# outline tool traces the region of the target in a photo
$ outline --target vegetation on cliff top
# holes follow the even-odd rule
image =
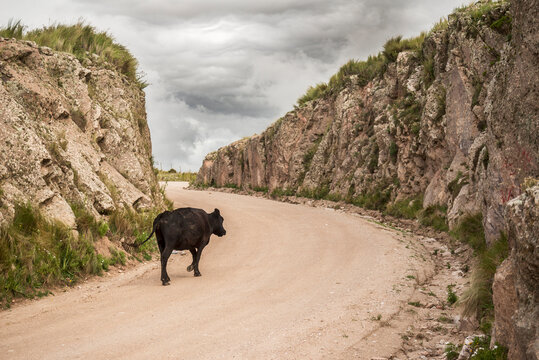
[[[357,84],[361,86],[365,86],[372,80],[384,74],[388,64],[396,61],[398,54],[403,51],[410,50],[415,51],[418,57],[422,59],[422,46],[426,35],[423,31],[419,36],[408,39],[402,39],[402,36],[397,36],[390,39],[385,43],[383,51],[374,56],[369,56],[366,61],[361,61],[353,59],[350,60],[340,68],[338,72],[331,77],[328,83],[320,83],[313,87],[311,86],[303,96],[299,98],[297,102],[300,107],[309,101],[340,92],[350,81],[351,76],[357,76]]]
[[[350,81],[351,75],[357,75],[357,85],[364,86],[371,81],[385,73],[388,64],[396,61],[400,52],[407,51],[413,51],[418,59],[424,66],[425,83],[427,87],[431,84],[434,77],[433,58],[425,55],[423,47],[426,38],[437,32],[447,29],[449,21],[445,18],[441,18],[428,32],[423,32],[418,36],[406,39],[399,35],[389,39],[383,46],[383,50],[376,55],[372,55],[363,61],[352,59],[340,68],[338,72],[331,77],[328,83],[323,82],[308,88],[305,94],[296,101],[300,108],[310,101],[327,96],[334,95],[342,90]],[[477,35],[477,23],[482,22],[487,26],[503,34],[510,36],[512,20],[508,14],[498,18],[488,15],[496,8],[506,3],[506,0],[498,1],[484,1],[460,7],[454,10],[454,14],[465,15],[469,17],[473,23],[469,25],[472,32]]]
[[[38,29],[26,31],[26,26],[21,23],[21,20],[10,20],[6,26],[0,28],[0,36],[6,38],[13,38],[32,41],[41,46],[47,46],[54,50],[73,54],[81,63],[84,59],[91,58],[93,54],[97,55],[100,60],[111,64],[121,73],[136,84],[142,89],[149,85],[142,79],[143,75],[138,70],[138,62],[124,45],[118,44],[110,34],[106,32],[100,32],[93,27],[81,21],[73,25],[55,24]]]

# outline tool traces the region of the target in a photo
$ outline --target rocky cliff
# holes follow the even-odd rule
[[[152,167],[150,133],[146,122],[145,97],[139,86],[94,55],[81,62],[72,55],[37,46],[34,42],[0,38],[0,169],[0,191],[1,195],[0,222],[4,223],[13,217],[16,203],[30,203],[37,206],[47,215],[73,227],[76,219],[69,204],[82,204],[96,216],[109,214],[117,207],[143,209],[163,202]]]
[[[539,176],[539,97],[537,85],[539,81],[539,5],[537,1],[514,0],[510,2],[479,2],[456,10],[427,34],[411,40],[393,39],[386,44],[383,52],[361,64],[352,62],[346,65],[325,85],[310,89],[311,101],[300,101],[301,105],[274,123],[260,135],[238,141],[207,155],[198,174],[198,184],[261,189],[276,193],[342,200],[382,210],[390,203],[400,199],[423,198],[423,208],[435,208],[446,216],[449,226],[454,227],[466,216],[481,215],[487,243],[493,243],[505,229],[509,229],[512,254],[506,262],[508,284],[498,280],[498,287],[509,289],[516,308],[508,316],[513,325],[517,322],[515,335],[499,339],[512,349],[522,347],[514,358],[537,353],[536,328],[527,323],[523,314],[537,314],[537,194],[527,194],[536,201],[526,201],[527,211],[506,210],[507,202],[523,193]],[[526,344],[517,346],[516,341],[526,333]],[[503,301],[505,295],[495,296],[495,302]]]
[[[221,185],[234,184],[241,187],[283,189],[287,192],[351,198],[370,193],[377,193],[387,202],[420,194],[424,195],[424,206],[439,205],[446,207],[449,222],[451,226],[464,214],[482,213],[488,242],[495,239],[503,228],[503,211],[505,203],[522,192],[525,177],[539,177],[538,111],[537,22],[532,16],[536,10],[532,9],[525,15],[518,12],[520,2],[479,3],[459,10],[448,17],[448,22],[437,26],[425,37],[419,50],[405,50],[398,52],[394,61],[389,58],[382,74],[365,84],[360,75],[353,74],[345,78],[345,86],[338,91],[314,100],[288,113],[261,134],[239,141],[207,155],[199,172],[198,183]]]

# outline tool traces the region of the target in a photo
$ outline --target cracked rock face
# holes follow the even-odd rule
[[[144,93],[135,85],[126,80],[121,74],[89,60],[84,61],[84,66],[70,54],[53,52],[50,48],[38,47],[34,42],[11,40],[0,38],[0,137],[0,156],[1,222],[8,221],[13,216],[15,204],[29,202],[37,206],[47,214],[71,227],[76,223],[70,204],[80,203],[96,215],[111,213],[116,207],[147,208],[155,201],[162,201],[152,169],[150,135],[146,120]]]

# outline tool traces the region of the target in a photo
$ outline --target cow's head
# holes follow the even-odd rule
[[[223,226],[223,222],[224,220],[222,216],[221,217],[220,212],[218,209],[214,209],[214,212],[210,214],[211,223],[213,231],[213,235],[214,234],[220,237],[226,235],[226,231]]]

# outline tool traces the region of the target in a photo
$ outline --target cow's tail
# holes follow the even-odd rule
[[[159,223],[159,221],[163,213],[160,213],[156,218],[153,223],[153,226],[151,234],[142,242],[137,244],[135,243],[128,244],[130,243],[123,243],[124,247],[127,246],[135,249],[139,247],[151,239],[157,228]]]
[[[130,243],[125,243],[123,244],[129,247],[135,248],[135,249],[139,247],[145,243],[152,238],[152,237],[155,232],[155,230],[156,226],[154,226],[151,233],[147,239],[142,242],[137,244],[136,243],[128,244]]]

